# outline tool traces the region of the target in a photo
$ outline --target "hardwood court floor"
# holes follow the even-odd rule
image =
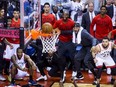
[[[58,83],[60,79],[61,78],[55,77],[51,77],[50,79],[49,77],[47,81],[40,81],[37,83],[45,87],[50,87],[53,85],[51,84]],[[92,83],[94,79],[92,74],[88,74],[88,72],[86,71],[84,71],[82,72],[84,76],[84,80],[78,80],[77,83],[82,84],[91,84]],[[110,75],[107,75],[105,71],[102,73],[101,82],[100,83],[108,85],[110,84],[110,79],[111,79]],[[68,70],[66,73],[66,83],[71,83],[70,77],[71,79],[71,72],[72,74],[71,70]],[[24,77],[26,78],[22,78],[24,79],[20,81],[16,81],[17,84],[18,82],[21,86],[27,84],[28,82],[28,77]],[[7,79],[5,82],[0,81],[0,87],[4,87],[9,85],[9,83]],[[34,79],[35,79],[40,76],[40,74],[35,72],[34,73]],[[7,78],[7,77],[5,74],[4,76]],[[83,87],[85,86],[81,86],[79,87]],[[58,86],[53,86],[56,87]]]

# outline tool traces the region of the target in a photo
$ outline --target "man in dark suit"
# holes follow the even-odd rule
[[[81,44],[82,46],[82,47],[78,52],[78,54],[77,52],[74,58],[74,66],[78,73],[79,72],[80,72],[81,65],[81,61],[84,61],[85,64],[93,74],[96,79],[96,71],[95,73],[94,68],[91,62],[92,60],[92,56],[90,51],[92,46],[95,46],[97,44],[97,40],[84,29],[83,30],[83,26],[82,28],[79,23],[75,23],[75,26],[73,30],[73,40],[74,38],[76,39],[72,41],[75,41],[76,44]],[[73,77],[73,80],[76,80],[77,78],[77,76]],[[75,38],[74,36],[75,33]],[[95,85],[95,82],[94,83]]]
[[[112,5],[108,7],[107,8],[107,15],[111,17],[110,18],[112,19],[113,28],[115,29],[116,27],[116,0],[114,0]]]
[[[92,20],[97,14],[96,10],[95,12],[94,9],[94,3],[90,2],[89,4],[88,2],[88,10],[82,17],[82,21],[81,26],[85,29],[90,33],[90,25],[92,21]]]

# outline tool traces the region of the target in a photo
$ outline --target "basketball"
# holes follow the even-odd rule
[[[42,33],[47,33],[48,34],[52,33],[53,29],[53,26],[49,23],[44,23],[42,26]]]

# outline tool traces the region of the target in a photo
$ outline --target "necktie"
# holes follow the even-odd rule
[[[93,14],[91,12],[91,23],[93,19]]]
[[[115,14],[114,12],[115,21],[116,23],[116,5],[115,7]]]
[[[55,14],[55,17],[57,21],[57,14]]]
[[[115,7],[115,11],[114,15],[115,19],[115,23],[114,26],[116,26],[116,5]]]

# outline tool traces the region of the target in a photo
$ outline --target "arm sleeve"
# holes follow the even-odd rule
[[[58,25],[56,20],[53,26],[53,29],[58,28]]]
[[[71,7],[72,3],[72,1],[71,1],[67,3],[62,3],[62,6],[65,8]]]
[[[85,37],[91,41],[93,47],[94,46],[97,44],[97,39],[96,39],[85,30],[84,35],[83,33],[84,37]]]
[[[90,26],[90,33],[93,37],[94,35],[94,29],[93,29],[96,22],[95,21],[95,17],[92,21],[91,25]]]
[[[85,29],[86,29],[85,25],[86,27],[85,16],[84,14],[82,17],[82,21],[81,26]]]
[[[109,21],[110,19],[109,24],[109,32],[113,30],[112,24],[112,20],[109,16]]]
[[[116,29],[114,30],[112,30],[112,35],[115,36],[116,34]]]

